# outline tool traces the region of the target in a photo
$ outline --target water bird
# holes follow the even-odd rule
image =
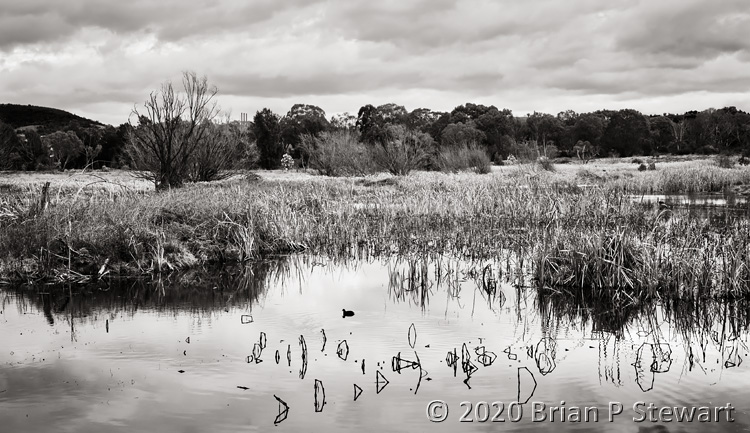
[[[343,309],[342,308],[342,313],[344,318],[346,317],[350,317],[354,316],[354,312],[349,310]]]

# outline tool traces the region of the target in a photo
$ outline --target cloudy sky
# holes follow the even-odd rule
[[[124,123],[135,103],[140,103],[167,78],[177,82],[183,69],[205,75],[220,89],[219,104],[235,117],[267,107],[282,115],[295,103],[317,104],[329,114],[358,111],[361,105],[394,102],[410,110],[421,107],[447,111],[468,101],[512,109],[518,116],[535,111],[554,113],[567,109],[587,111],[605,108],[635,108],[647,113],[678,112],[731,105],[750,111],[750,0],[377,0],[79,0],[0,0],[0,102],[51,106],[111,124]]]

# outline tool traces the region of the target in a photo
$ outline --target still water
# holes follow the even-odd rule
[[[723,193],[668,194],[664,195],[654,194],[648,194],[634,195],[630,196],[633,201],[656,206],[659,202],[663,203],[662,207],[671,210],[679,210],[692,217],[701,217],[721,215],[741,216],[745,217],[750,216],[750,203],[747,196],[728,191]]]
[[[44,287],[0,290],[0,432],[226,432],[249,431],[525,431],[747,431],[750,427],[750,375],[747,370],[748,306],[740,303],[668,304],[616,309],[579,303],[569,299],[541,297],[514,273],[509,263],[474,263],[444,259],[336,263],[317,258],[293,257],[217,274],[211,279],[192,273],[164,281],[122,281],[98,286]],[[648,406],[693,409],[696,422],[649,421]],[[432,416],[448,416],[442,423],[428,420],[428,405],[435,400]]]

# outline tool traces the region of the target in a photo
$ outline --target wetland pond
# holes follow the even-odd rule
[[[633,201],[650,205],[655,205],[661,202],[667,209],[676,209],[685,210],[690,217],[696,217],[701,218],[726,215],[746,217],[750,217],[750,210],[748,196],[737,194],[730,191],[723,193],[702,193],[680,194],[639,194],[630,196]]]
[[[668,302],[614,309],[557,296],[541,295],[517,274],[510,262],[473,262],[443,258],[374,260],[340,263],[305,255],[253,264],[244,269],[222,270],[209,280],[198,274],[185,274],[166,280],[126,280],[85,286],[0,288],[0,432],[204,432],[277,431],[336,432],[509,430],[514,431],[747,431],[750,427],[750,375],[748,371],[748,305],[739,301],[692,303]],[[650,422],[648,407],[695,410],[693,423],[655,412],[659,422]],[[443,408],[432,405],[432,416],[448,415],[442,423],[428,420],[428,405],[437,399],[446,403]]]

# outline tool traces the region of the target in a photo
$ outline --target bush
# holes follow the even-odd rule
[[[282,156],[280,164],[281,166],[285,171],[290,169],[293,168],[294,164],[294,160],[290,154],[286,153]]]
[[[197,147],[191,156],[186,168],[186,179],[192,182],[207,182],[225,179],[233,175],[232,170],[240,166],[239,162],[246,151],[246,144],[241,130],[234,125],[229,123],[222,124],[212,123],[205,130],[201,146]]]
[[[744,156],[743,156],[739,158],[738,163],[741,165],[745,166],[750,164],[750,159]]]
[[[545,146],[537,146],[537,151],[540,156],[544,156],[551,160],[555,159],[559,155],[559,151],[557,146],[549,144]]]
[[[534,162],[539,154],[537,148],[534,143],[526,142],[514,142],[508,146],[510,151],[510,152],[514,157],[515,160],[519,162]]]
[[[457,172],[461,170],[465,170],[470,169],[479,174],[486,174],[491,172],[491,162],[485,151],[475,144],[470,144],[444,150],[440,152],[438,159],[439,169],[444,172]]]
[[[636,164],[642,164],[644,163],[643,160],[642,160],[638,158],[635,158],[631,160],[631,163]]]
[[[656,167],[654,162],[650,162],[648,165],[648,170],[652,171],[657,169],[656,168]]]
[[[362,175],[372,171],[372,160],[367,148],[359,142],[355,134],[347,130],[340,130],[329,132],[325,132],[316,137],[311,135],[302,135],[300,144],[303,153],[309,156],[309,166],[320,174],[327,176]]]
[[[427,134],[415,130],[409,129],[402,125],[389,125],[386,130],[386,136],[382,141],[375,143],[372,153],[374,164],[394,175],[407,175],[411,170],[424,167],[429,159],[434,143],[433,139]]]
[[[715,162],[718,167],[723,168],[733,168],[735,164],[735,162],[731,156],[723,154],[719,155],[715,158]]]
[[[583,168],[579,169],[575,176],[585,182],[592,183],[599,182],[603,182],[606,180],[605,177],[596,174],[589,170]]]
[[[715,147],[710,145],[706,145],[701,147],[697,150],[697,153],[707,155],[717,154],[719,150]]]
[[[645,171],[649,168],[648,167],[645,163],[641,163],[638,168],[638,171]]]
[[[537,159],[537,164],[543,169],[547,171],[554,172],[555,170],[554,164],[553,164],[552,160],[544,156],[542,156]]]

